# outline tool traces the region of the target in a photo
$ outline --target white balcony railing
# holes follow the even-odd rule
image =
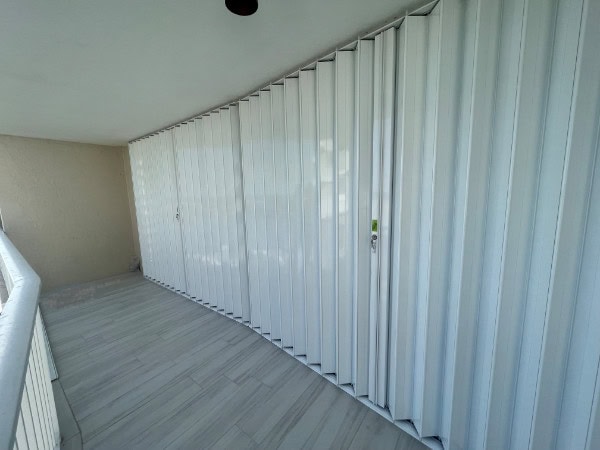
[[[43,325],[38,307],[40,279],[7,237],[4,232],[0,230],[0,270],[6,286],[8,298],[0,313],[0,450],[19,449],[53,449],[60,447],[60,435],[56,410],[52,388]]]

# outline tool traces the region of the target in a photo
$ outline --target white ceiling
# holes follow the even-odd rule
[[[402,9],[424,1],[406,0],[259,0],[259,10],[253,17],[237,17],[227,11],[222,0],[0,0],[0,134],[5,134],[111,145],[125,144],[129,140],[235,99],[287,72],[304,62],[400,13]]]

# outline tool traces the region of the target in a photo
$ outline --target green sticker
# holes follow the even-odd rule
[[[374,220],[373,218],[371,228],[372,228],[372,232],[377,232],[378,230],[378,222],[375,218]]]

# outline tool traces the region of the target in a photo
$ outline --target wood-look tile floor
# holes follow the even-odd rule
[[[199,448],[235,449],[240,448],[320,448],[425,449],[422,444],[308,368],[249,328],[147,281],[140,274],[130,274],[96,282],[68,288],[44,295],[41,304],[62,387],[80,430],[84,448],[126,449]]]

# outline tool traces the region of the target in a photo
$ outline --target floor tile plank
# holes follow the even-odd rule
[[[199,305],[144,279],[138,274],[128,274],[55,291],[42,296],[41,305],[65,398],[59,399],[62,408],[71,410],[78,424],[69,424],[67,432],[74,436],[64,441],[64,445],[74,449],[83,442],[83,448],[116,449],[193,448],[238,449],[269,448],[394,448],[412,450],[425,448],[422,444],[299,362],[255,331],[212,310]]]

